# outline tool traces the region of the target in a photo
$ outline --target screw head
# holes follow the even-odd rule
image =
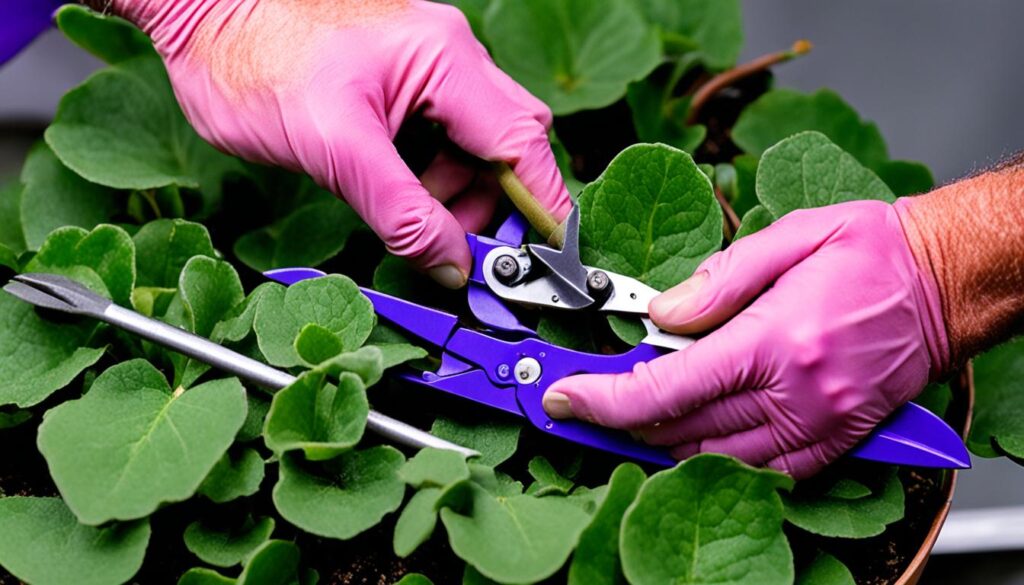
[[[599,298],[605,298],[612,292],[612,281],[606,272],[599,270],[594,270],[587,276],[587,287],[592,296]]]
[[[511,369],[508,364],[500,364],[497,369],[497,374],[500,379],[504,380],[509,378],[511,374]]]
[[[535,382],[540,378],[542,371],[540,363],[534,358],[527,357],[519,360],[515,366],[515,377],[518,383],[523,384],[531,384]]]
[[[494,275],[502,284],[509,285],[518,277],[520,269],[519,263],[514,256],[507,254],[503,254],[495,260],[492,270]]]

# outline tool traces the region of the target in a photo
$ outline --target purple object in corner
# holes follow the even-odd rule
[[[0,0],[0,48],[0,67],[10,60],[38,36],[52,25],[52,18],[55,11],[61,6],[67,2],[63,0]]]

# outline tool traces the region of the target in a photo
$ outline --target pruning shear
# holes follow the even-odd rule
[[[529,226],[522,215],[513,212],[492,237],[466,235],[474,261],[468,285],[468,304],[475,318],[487,328],[483,331],[463,326],[452,314],[364,288],[378,316],[412,337],[441,350],[441,367],[435,372],[404,371],[397,376],[414,384],[433,388],[523,418],[545,433],[634,460],[667,467],[676,463],[666,449],[637,442],[626,432],[601,427],[579,420],[552,420],[541,407],[544,391],[554,382],[566,376],[583,373],[617,373],[630,371],[634,365],[691,345],[694,340],[659,330],[646,315],[649,301],[660,292],[631,277],[582,265],[579,252],[579,209],[575,206],[564,225],[564,242],[560,249],[542,244],[523,244]],[[857,458],[888,463],[943,468],[970,468],[968,453],[959,436],[942,419],[917,404],[906,403],[847,454]],[[648,335],[636,348],[619,355],[590,354],[566,348],[540,339],[536,332],[524,325],[506,303],[574,311],[590,310],[640,316]],[[266,277],[287,285],[326,274],[312,268],[287,268],[265,272]]]

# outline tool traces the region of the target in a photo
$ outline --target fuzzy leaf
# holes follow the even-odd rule
[[[432,535],[436,526],[438,513],[436,509],[436,505],[442,493],[442,489],[430,487],[421,490],[415,493],[405,506],[395,525],[393,540],[393,550],[397,556],[404,558],[411,554]]]
[[[333,458],[355,446],[363,436],[369,409],[363,381],[355,373],[341,372],[337,386],[325,382],[325,375],[310,371],[274,396],[264,430],[265,441],[268,448],[280,455],[292,450],[302,450],[308,460],[324,460]]]
[[[386,446],[378,446],[368,449],[346,453],[338,458],[314,466],[302,464],[300,460],[288,454],[281,458],[280,477],[273,491],[273,500],[278,511],[284,519],[306,532],[324,537],[346,540],[378,524],[385,515],[398,509],[402,502],[405,486],[396,473],[405,460],[397,449]]]
[[[245,391],[236,379],[216,380],[182,393],[173,393],[162,374],[145,361],[133,360],[112,367],[99,376],[83,398],[64,403],[49,411],[39,429],[38,446],[47,461],[52,477],[69,507],[83,523],[95,525],[111,520],[126,520],[143,517],[155,511],[160,504],[185,500],[192,496],[233,441],[245,418]]]
[[[20,216],[25,242],[29,249],[38,249],[54,229],[65,226],[76,226],[90,231],[99,224],[109,222],[117,210],[118,194],[115,190],[88,182],[63,165],[46,144],[40,141],[30,150],[22,171],[21,179],[24,186],[21,197]]]
[[[478,462],[484,465],[495,467],[510,458],[517,449],[521,427],[518,423],[493,420],[470,423],[440,416],[434,422],[431,428],[431,434],[482,453]]]
[[[743,41],[742,16],[739,0],[635,0],[649,21],[660,28],[663,34],[673,37],[680,37],[692,43],[699,58],[710,70],[721,70],[731,67],[739,56]]]
[[[1007,453],[1018,459],[1024,459],[1024,398],[1020,391],[1021,380],[1024,380],[1024,338],[1018,338],[990,350],[974,360],[974,373],[976,389],[975,412],[967,445],[974,454],[984,457],[996,457]]]
[[[625,581],[621,568],[619,556],[619,535],[623,517],[629,505],[633,502],[646,479],[646,474],[635,464],[627,463],[618,466],[610,478],[607,491],[591,521],[581,536],[570,567],[568,579],[568,585],[624,585]]]
[[[270,400],[252,392],[247,393],[247,401],[248,407],[246,419],[236,438],[236,442],[245,443],[254,440],[262,436],[265,420],[270,408]]]
[[[644,78],[660,61],[660,44],[655,30],[632,3],[621,0],[497,0],[485,16],[484,30],[497,64],[535,95],[547,103],[556,116],[586,109],[594,109],[609,105],[624,96],[629,82]]]
[[[226,527],[203,519],[190,523],[184,533],[184,542],[189,551],[208,564],[220,567],[230,567],[240,564],[261,545],[269,539],[275,527],[275,520],[271,517],[262,517],[256,520],[248,516],[241,525]]]
[[[365,346],[355,351],[343,353],[321,363],[311,370],[317,373],[324,374],[332,378],[338,378],[342,373],[347,372],[357,375],[366,387],[377,383],[381,379],[384,369],[384,353],[376,346]]]
[[[882,180],[822,134],[817,132],[804,132],[786,139],[765,151],[757,171],[756,187],[758,197],[764,207],[777,219],[791,211],[819,207],[852,200],[872,199],[891,202],[895,199],[891,191]]]
[[[91,182],[120,189],[151,189],[172,185],[200,190],[204,196],[204,215],[219,203],[221,182],[224,175],[242,168],[236,159],[223,154],[201,139],[187,122],[174,96],[161,59],[151,54],[128,59],[92,75],[81,85],[66,94],[60,102],[54,121],[45,132],[46,141],[65,165]]]
[[[136,286],[147,287],[173,288],[178,286],[180,276],[187,262],[194,256],[204,256],[214,259],[216,254],[206,227],[200,224],[178,219],[161,219],[147,223],[132,237],[136,250],[137,276]]]
[[[211,570],[203,568],[192,568],[180,578],[177,585],[307,585],[310,581],[300,578],[299,569],[300,551],[294,543],[280,540],[270,540],[261,544],[246,561],[242,572],[237,579],[227,578]]]
[[[744,237],[757,232],[769,226],[775,219],[770,211],[765,207],[761,205],[757,205],[749,210],[742,218],[740,225],[733,238],[734,242]]]
[[[722,210],[715,198],[709,178],[698,169],[688,153],[663,145],[635,145],[621,152],[598,179],[586,187],[579,199],[581,218],[580,245],[583,262],[635,278],[663,291],[687,278],[701,261],[722,247]]]
[[[462,455],[454,451],[430,448],[426,448],[421,450],[400,469],[399,476],[404,482],[415,488],[430,487],[444,487],[462,480],[470,479],[470,471],[465,459]]]
[[[930,170],[923,164],[911,161],[896,160],[898,161],[887,161],[874,169],[879,176],[892,190],[897,197],[924,193],[931,190],[935,184],[934,178]]]
[[[795,581],[796,585],[857,585],[849,569],[833,556],[819,551],[817,556],[805,567],[799,572]]]
[[[344,345],[340,337],[333,332],[315,323],[308,323],[300,331],[295,340],[294,347],[296,352],[305,363],[312,365],[316,365],[333,357],[344,351]]]
[[[25,272],[44,272],[63,275],[76,279],[82,278],[81,283],[94,288],[103,286],[96,292],[108,297],[121,306],[130,306],[131,296],[135,281],[135,248],[130,236],[120,227],[103,224],[90,231],[77,227],[62,227],[51,232],[37,254],[25,267]]]
[[[329,200],[314,203],[301,207],[271,226],[245,234],[235,243],[234,250],[240,260],[255,270],[264,271],[276,268],[296,266],[317,266],[339,253],[345,246],[351,234],[366,227],[354,210],[340,200]]]
[[[536,480],[534,491],[528,490],[527,493],[538,496],[548,495],[554,493],[566,495],[571,491],[574,485],[572,481],[562,476],[544,456],[536,456],[528,462],[528,473]]]
[[[351,279],[340,275],[330,275],[324,277],[302,281],[287,288],[276,287],[267,291],[259,304],[254,325],[261,351],[271,364],[282,367],[293,367],[301,364],[301,357],[295,352],[294,343],[302,328],[309,323],[315,323],[338,335],[345,351],[353,351],[364,343],[373,327],[375,318],[372,305]]]
[[[204,256],[194,256],[184,265],[179,281],[179,293],[186,312],[186,317],[191,331],[203,337],[209,337],[215,326],[235,307],[243,301],[245,297],[239,277],[233,266],[229,263]]]
[[[141,567],[150,535],[148,520],[114,524],[100,528],[81,525],[59,498],[7,497],[0,500],[0,565],[20,580],[38,585],[73,583],[77,585],[103,585],[128,581]]]
[[[0,244],[17,254],[26,250],[26,244],[20,217],[21,195],[24,187],[19,181],[14,181],[5,185],[0,186]]]
[[[211,339],[216,342],[239,342],[246,338],[253,330],[258,306],[265,294],[269,291],[279,287],[276,283],[267,282],[258,286],[247,296],[243,302],[237,305],[218,322],[211,334]]]
[[[883,533],[888,525],[903,518],[904,512],[904,497],[903,488],[894,468],[889,468],[869,496],[850,498],[857,493],[851,491],[850,486],[835,487],[836,480],[825,475],[798,485],[791,495],[782,495],[785,506],[785,517],[787,521],[807,531],[824,536],[846,538],[866,538]]]
[[[777,489],[792,487],[792,479],[773,471],[753,469],[725,456],[704,454],[688,459],[676,467],[653,475],[641,489],[637,498],[624,515],[621,537],[621,556],[624,573],[632,585],[703,583],[772,585],[793,582],[793,557],[782,529],[783,507]]]
[[[628,344],[635,346],[642,342],[647,336],[647,331],[640,319],[627,317],[619,315],[609,314],[607,318],[608,323],[612,330],[619,339]]]
[[[536,329],[538,336],[554,345],[587,353],[599,353],[594,338],[595,318],[594,314],[566,312],[541,316]]]
[[[265,464],[263,459],[255,449],[245,448],[236,454],[229,451],[218,461],[200,486],[198,491],[212,501],[218,503],[224,503],[242,497],[256,494],[264,477],[265,471]]]
[[[41,318],[32,306],[4,292],[0,292],[0,405],[12,404],[25,408],[39,403],[56,391],[66,386],[84,370],[95,363],[102,357],[105,349],[84,347],[97,325],[89,319],[76,322],[54,322]]]
[[[61,32],[78,46],[109,64],[113,64],[142,55],[156,55],[150,39],[139,29],[124,19],[115,16],[101,14],[83,6],[65,5],[56,13],[56,23]]]
[[[441,517],[448,533],[450,543],[455,553],[485,576],[500,582],[513,583],[530,583],[547,578],[562,566],[574,547],[589,518],[585,512],[565,498],[555,496],[539,498],[527,495],[496,497],[475,483],[467,482],[467,503],[460,512],[449,507],[441,510]]]

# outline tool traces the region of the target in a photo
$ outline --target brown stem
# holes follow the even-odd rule
[[[724,212],[723,225],[723,229],[727,239],[731,241],[740,224],[740,219],[720,188],[715,187],[714,192],[717,200]]]
[[[773,53],[767,54],[723,72],[713,77],[701,86],[693,95],[686,120],[687,125],[695,123],[703,106],[716,94],[723,89],[733,85],[743,79],[781,63],[811,51],[812,45],[808,40],[799,40],[794,43],[790,49]]]

